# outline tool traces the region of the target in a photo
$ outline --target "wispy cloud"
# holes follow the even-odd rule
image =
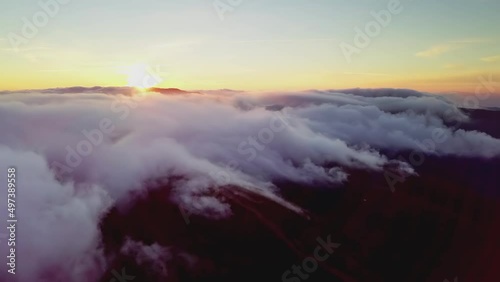
[[[419,52],[415,54],[417,57],[422,57],[426,58],[431,57],[435,57],[451,51],[457,48],[458,47],[454,44],[441,44],[432,47],[426,50]]]
[[[499,62],[500,60],[500,55],[495,56],[485,57],[481,58],[481,61],[486,62]]]
[[[415,54],[415,56],[425,58],[436,57],[441,55],[463,47],[466,45],[475,44],[479,44],[491,41],[490,39],[484,38],[467,38],[465,39],[455,40],[451,41],[441,44],[435,45],[425,50],[419,52]]]
[[[359,72],[344,72],[345,75],[356,75],[373,76],[391,76],[390,74],[382,73],[375,73]]]
[[[73,69],[42,69],[44,70],[39,70],[39,72],[66,72],[77,71],[79,70]]]
[[[493,39],[489,38],[464,38],[466,39],[455,40],[450,42],[450,43],[461,44],[473,44],[484,43],[493,41]]]
[[[334,41],[338,41],[338,38],[288,38],[276,39],[272,38],[274,39],[260,39],[240,40],[231,40],[226,42],[231,43],[265,43],[269,42],[273,43],[284,42],[282,43],[301,42],[309,42]]]
[[[44,46],[40,46],[36,47],[22,48],[18,49],[14,48],[7,47],[9,48],[0,48],[0,51],[13,52],[28,52],[44,50],[50,50],[51,48]]]

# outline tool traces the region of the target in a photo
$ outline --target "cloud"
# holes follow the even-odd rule
[[[450,52],[465,46],[465,45],[476,44],[480,44],[491,41],[490,39],[482,38],[469,38],[465,39],[450,41],[446,43],[436,45],[431,47],[427,49],[416,53],[415,56],[425,58],[436,57]]]
[[[442,45],[437,45],[425,50],[419,52],[415,54],[417,57],[421,57],[425,58],[434,57],[447,53],[457,48],[456,45],[450,44],[440,44]]]
[[[292,92],[252,93],[225,90],[190,93],[175,89],[141,93],[130,88],[75,87],[35,91],[3,92],[0,96],[0,146],[1,170],[6,171],[8,165],[18,168],[19,219],[19,263],[24,269],[18,274],[22,281],[38,281],[44,279],[67,281],[98,280],[114,257],[103,253],[99,226],[100,220],[113,205],[128,205],[139,195],[156,186],[144,184],[164,180],[172,187],[168,200],[192,213],[214,220],[232,216],[231,202],[219,195],[231,192],[235,195],[258,195],[300,214],[307,213],[281,197],[275,184],[284,181],[307,185],[322,185],[333,187],[349,180],[349,170],[381,171],[387,166],[396,166],[406,173],[414,173],[410,165],[386,155],[386,151],[414,150],[440,156],[459,156],[493,158],[500,156],[500,141],[482,132],[456,129],[453,125],[468,122],[468,117],[452,103],[441,97],[406,89],[357,89]],[[157,245],[129,242],[121,250],[141,262],[169,255],[168,251]],[[430,150],[425,146],[425,140],[433,140],[437,132],[446,139]],[[157,264],[158,273],[168,275],[168,265]],[[1,265],[0,279],[5,278],[5,265]],[[6,174],[0,174],[0,181],[6,184]],[[1,201],[0,209],[6,210],[6,202]],[[5,189],[0,192],[1,198],[6,199]]]
[[[171,260],[173,256],[172,251],[168,248],[163,247],[156,243],[150,245],[146,245],[141,242],[137,242],[132,240],[128,238],[121,248],[121,253],[129,256],[133,257],[137,264],[138,265],[146,267],[151,270],[151,272],[158,276],[158,280],[165,279],[168,275],[168,269],[165,263]]]
[[[489,42],[493,41],[493,39],[491,38],[465,38],[463,39],[451,41],[451,43],[464,44],[477,44]]]
[[[18,176],[16,180],[17,193],[16,200],[18,204],[17,217],[20,223],[17,224],[17,242],[23,242],[17,246],[17,268],[16,277],[21,281],[41,281],[45,273],[54,273],[53,281],[97,281],[105,267],[105,261],[100,245],[100,236],[98,225],[100,217],[110,206],[111,202],[107,194],[101,186],[88,184],[60,183],[49,169],[46,159],[32,150],[20,150],[12,149],[2,144],[0,148],[0,156],[6,160],[1,166],[2,170],[7,171],[7,165],[16,167]],[[4,263],[1,268],[0,280],[9,281]],[[0,249],[1,254],[7,254],[7,244],[1,244]],[[6,201],[2,201],[0,207],[5,211],[7,210]],[[1,175],[0,180],[7,184],[6,175]],[[1,194],[2,200],[7,198],[5,188]],[[19,271],[19,265],[22,265],[22,271]]]
[[[382,73],[367,73],[351,72],[344,72],[345,75],[349,75],[362,76],[391,76],[390,74]]]
[[[481,58],[481,61],[486,62],[499,62],[500,60],[500,55],[496,56],[485,57]]]

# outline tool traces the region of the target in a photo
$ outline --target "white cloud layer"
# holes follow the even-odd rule
[[[129,204],[131,192],[143,191],[147,181],[180,177],[180,181],[175,181],[171,199],[188,211],[214,218],[231,216],[231,205],[208,192],[219,189],[243,189],[248,192],[260,194],[299,213],[301,209],[281,198],[273,183],[283,180],[306,184],[334,185],[348,180],[347,169],[354,168],[381,171],[387,164],[396,164],[408,173],[412,172],[411,166],[386,157],[383,151],[418,150],[431,154],[490,158],[500,156],[500,141],[482,132],[457,130],[453,126],[468,121],[467,116],[445,99],[413,91],[384,89],[374,90],[316,91],[289,93],[251,93],[228,91],[210,91],[187,94],[167,94],[151,93],[132,95],[130,90],[95,88],[90,91],[83,89],[62,89],[40,92],[4,93],[0,95],[0,152],[1,166],[0,181],[6,183],[7,166],[17,167],[18,231],[18,281],[96,281],[105,269],[107,259],[101,250],[99,221],[112,204]],[[154,255],[159,246],[141,246],[129,242],[123,250],[141,249],[137,259],[143,259],[145,254]],[[7,279],[5,263],[1,268],[0,280]],[[0,208],[6,210],[6,201],[1,201]],[[6,253],[6,246],[2,243],[1,252]],[[426,140],[432,140],[433,146],[427,146]],[[7,191],[0,191],[3,200]]]

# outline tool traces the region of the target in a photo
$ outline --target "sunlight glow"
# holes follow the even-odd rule
[[[127,83],[128,86],[134,87],[140,90],[144,90],[155,86],[162,82],[162,79],[153,70],[149,65],[143,63],[139,63],[123,68],[122,72],[128,76]]]

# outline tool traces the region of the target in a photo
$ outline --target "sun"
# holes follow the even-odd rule
[[[127,81],[127,86],[134,87],[140,90],[145,90],[155,86],[162,82],[162,80],[158,74],[148,65],[144,63],[140,63],[132,65],[122,68],[123,73],[128,76]]]

